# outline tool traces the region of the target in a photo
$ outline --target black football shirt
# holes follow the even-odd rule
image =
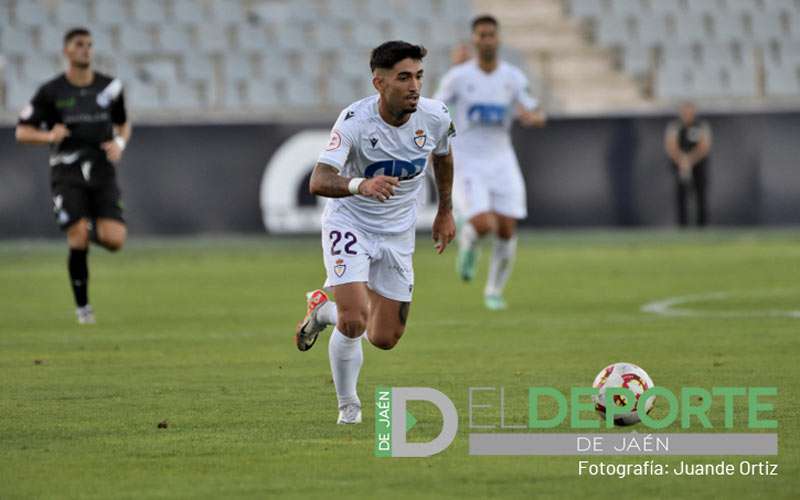
[[[54,150],[59,153],[79,152],[92,154],[100,150],[100,144],[113,139],[113,126],[124,124],[127,120],[121,81],[95,71],[92,84],[81,87],[71,84],[63,73],[39,87],[31,102],[20,113],[18,123],[46,129],[51,129],[55,124],[62,123],[69,129],[70,133]]]

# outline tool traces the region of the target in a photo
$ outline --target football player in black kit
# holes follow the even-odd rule
[[[75,28],[64,35],[63,53],[68,62],[68,69],[40,87],[29,104],[21,111],[16,130],[17,142],[50,146],[51,185],[55,216],[60,227],[66,232],[69,249],[68,269],[77,309],[78,323],[83,324],[95,323],[94,313],[88,301],[88,270],[87,255],[90,239],[112,252],[121,249],[127,234],[116,177],[115,164],[119,162],[131,134],[131,127],[127,119],[121,81],[92,70],[92,40],[90,32],[84,28]]]

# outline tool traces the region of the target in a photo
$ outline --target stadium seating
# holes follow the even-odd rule
[[[16,25],[24,27],[36,27],[44,25],[48,23],[48,13],[43,3],[39,1],[27,1],[18,4],[16,10]]]
[[[201,24],[207,21],[204,9],[198,7],[198,2],[195,0],[173,0],[173,10],[174,20],[184,23],[193,24]]]
[[[412,39],[429,47],[426,69],[429,92],[449,65],[448,51],[453,44],[466,38],[472,3],[479,9],[525,5],[548,13],[551,3],[565,20],[574,19],[595,46],[595,53],[572,43],[561,25],[536,24],[528,28],[507,15],[502,20],[514,36],[509,48],[521,51],[520,63],[542,72],[537,61],[549,61],[549,74],[529,75],[545,94],[550,86],[582,98],[621,103],[630,97],[628,89],[611,98],[621,80],[606,73],[602,78],[588,78],[591,72],[603,65],[603,58],[616,59],[618,70],[632,77],[630,88],[655,102],[690,97],[727,100],[800,99],[800,0],[564,0],[513,4],[507,0],[477,3],[464,0],[3,0],[0,4],[0,86],[3,90],[0,113],[13,113],[51,69],[58,71],[63,32],[71,26],[86,25],[92,29],[98,69],[122,76],[131,89],[130,106],[135,110],[198,109],[202,112],[241,112],[280,113],[288,103],[296,113],[332,112],[359,95],[370,92],[367,60],[370,49],[387,38]],[[577,98],[575,110],[592,103]],[[574,86],[566,78],[582,79],[587,83]]]
[[[759,99],[791,96],[800,99],[799,85],[800,61],[792,57],[781,59],[780,54],[796,54],[800,37],[800,0],[568,0],[567,5],[568,12],[587,26],[596,44],[618,51],[622,68],[639,79],[644,87],[650,85],[652,94],[656,99],[701,98],[708,99]]]
[[[70,26],[83,25],[87,25],[90,21],[88,0],[65,0],[54,5],[53,13],[54,25],[63,28]]]
[[[84,25],[92,29],[97,68],[118,75],[125,81],[130,107],[135,110],[198,109],[213,112],[243,111],[279,112],[288,105],[298,112],[332,111],[371,91],[369,85],[368,50],[388,38],[404,38],[426,45],[431,53],[426,68],[431,86],[449,65],[448,48],[466,36],[470,12],[460,0],[154,0],[3,0],[0,4],[0,52],[7,68],[2,73],[3,99],[0,103],[0,113],[15,113],[40,83],[58,72],[63,33],[70,27]],[[436,30],[423,21],[436,16]]]
[[[126,3],[121,0],[105,0],[95,3],[95,14],[94,21],[103,26],[118,26],[124,24],[129,24],[132,20],[126,7]]]
[[[157,24],[162,22],[166,19],[167,13],[165,7],[165,2],[157,0],[137,0],[131,4],[132,10],[132,17],[135,22],[146,24]]]

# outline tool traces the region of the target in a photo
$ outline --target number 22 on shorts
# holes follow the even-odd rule
[[[358,253],[352,248],[357,242],[357,236],[353,233],[349,231],[343,233],[337,230],[332,230],[329,234],[329,239],[331,243],[330,250],[330,254],[334,256],[341,255],[343,251],[347,255],[357,255]]]

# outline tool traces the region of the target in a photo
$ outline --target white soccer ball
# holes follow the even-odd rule
[[[639,399],[642,393],[654,386],[652,379],[642,368],[634,364],[623,362],[618,362],[604,368],[596,377],[593,383],[593,387],[599,390],[592,398],[597,412],[605,420],[606,412],[606,389],[611,388],[626,388],[633,392],[636,399],[633,410],[615,415],[614,423],[621,426],[634,424],[640,422],[639,411],[650,412],[654,404],[655,396],[648,397],[643,406]],[[617,406],[625,406],[627,402],[624,397],[615,395],[614,402]]]

